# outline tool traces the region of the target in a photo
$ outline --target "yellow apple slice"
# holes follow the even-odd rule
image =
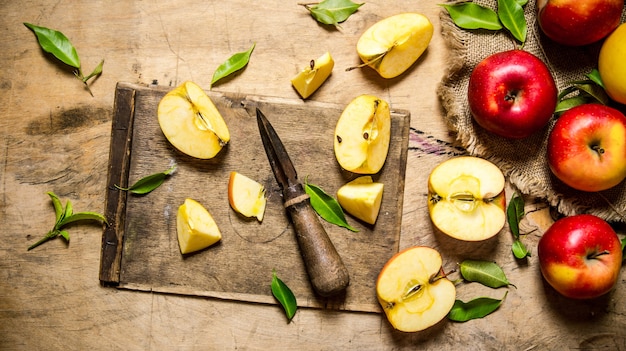
[[[256,217],[259,222],[263,220],[266,204],[265,190],[264,186],[250,178],[237,172],[233,171],[230,174],[228,189],[228,196],[231,207],[237,212],[246,217]]]
[[[208,159],[213,157],[230,141],[230,135],[226,123],[214,104],[202,88],[188,80],[166,94],[159,103],[157,113],[159,123],[162,131],[169,142],[178,150],[190,156],[202,159]]]
[[[317,90],[327,79],[330,75],[334,66],[334,60],[328,51],[316,60],[311,60],[310,65],[295,76],[291,81],[293,86],[303,99],[307,98]]]
[[[481,241],[494,236],[500,232],[506,222],[505,195],[505,178],[499,168],[492,163],[484,159],[471,156],[462,156],[447,160],[438,165],[431,173],[428,180],[428,207],[432,223],[442,232],[456,239],[467,241]]]
[[[383,183],[373,182],[372,176],[361,176],[349,182],[338,189],[337,194],[337,199],[342,208],[348,213],[365,222],[371,224],[375,224],[380,210],[384,187]]]
[[[405,332],[414,332],[423,330],[434,325],[443,319],[453,307],[456,297],[455,285],[442,274],[442,258],[438,251],[429,247],[417,246],[403,250],[392,257],[385,265],[379,274],[376,285],[376,292],[378,300],[385,313],[388,320],[395,329]]]
[[[177,216],[177,233],[180,250],[182,254],[185,254],[201,250],[214,244],[221,239],[221,233],[211,214],[198,202],[192,199],[188,198],[179,206]]]
[[[371,95],[361,95],[350,102],[342,113],[335,128],[334,151],[337,160],[342,168],[353,173],[364,174],[375,174],[383,167],[389,148],[391,129],[391,121],[389,105],[386,101]]]
[[[402,13],[384,19],[376,23],[366,30],[359,39],[356,46],[357,52],[363,62],[374,69],[384,78],[395,78],[404,72],[419,58],[429,45],[434,31],[432,23],[424,15],[416,13]]]

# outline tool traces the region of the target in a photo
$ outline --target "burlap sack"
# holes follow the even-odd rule
[[[549,131],[556,120],[555,116],[544,130],[522,140],[510,140],[496,136],[487,132],[475,123],[469,111],[467,99],[467,90],[470,74],[475,65],[490,54],[515,48],[520,45],[504,30],[497,32],[482,30],[463,30],[454,25],[446,10],[442,10],[441,15],[442,32],[451,52],[447,65],[448,69],[438,89],[439,98],[445,111],[445,121],[450,129],[456,133],[457,138],[470,154],[488,159],[499,166],[512,185],[524,194],[544,199],[559,212],[564,215],[587,213],[594,214],[608,221],[626,222],[626,181],[607,191],[596,193],[583,192],[572,189],[553,176],[547,164],[546,149]],[[546,38],[541,31],[536,20],[535,0],[530,0],[525,7],[525,15],[528,25],[527,41],[522,49],[534,54],[544,61],[552,72],[560,92],[574,80],[585,79],[585,74],[597,67],[597,59],[601,42],[580,48],[573,48],[559,45]],[[496,9],[496,0],[476,0],[473,2]],[[614,106],[624,111],[624,105]],[[622,22],[626,18],[626,14],[622,13]],[[459,1],[447,1],[454,4]]]

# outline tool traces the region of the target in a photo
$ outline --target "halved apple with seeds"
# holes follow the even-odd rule
[[[456,292],[455,285],[447,279],[442,269],[442,259],[440,253],[431,247],[416,246],[404,250],[394,255],[384,266],[379,274],[376,285],[376,292],[378,300],[388,320],[395,329],[405,332],[414,332],[423,330],[436,324],[446,316],[453,306],[456,298]]]
[[[221,233],[216,223],[208,210],[195,200],[188,198],[179,206],[177,214],[177,235],[179,244],[180,252],[185,254],[201,250],[214,244],[222,238]]]
[[[505,224],[506,218],[505,178],[500,169],[492,163],[484,159],[472,156],[461,156],[444,161],[432,170],[428,180],[428,206],[430,217],[434,225],[442,232],[456,239],[467,241],[479,241],[488,239],[499,233]]]
[[[260,223],[264,216],[266,204],[265,189],[263,185],[252,179],[238,172],[232,171],[230,174],[228,186],[228,198],[232,209],[246,217],[256,217]]]
[[[389,149],[391,129],[391,118],[389,106],[387,102],[373,95],[361,95],[352,100],[346,107],[340,116],[335,128],[334,151],[337,160],[342,168],[353,173],[364,174],[375,174],[383,167]]]
[[[157,113],[159,124],[166,138],[176,149],[190,156],[202,159],[208,159],[214,157],[230,140],[229,130],[222,116],[212,101],[207,95],[203,89],[191,81],[186,81],[166,94],[159,103]]]
[[[337,190],[337,199],[342,208],[348,213],[365,222],[373,225],[376,221],[380,210],[384,187],[383,183],[375,182],[370,175],[359,177],[345,184]]]

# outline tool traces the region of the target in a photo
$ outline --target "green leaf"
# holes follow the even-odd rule
[[[70,240],[70,237],[68,232],[64,230],[60,230],[62,231],[59,231],[60,236],[62,236],[66,241],[67,242],[71,241]]]
[[[177,165],[173,165],[173,166],[165,171],[146,176],[140,179],[131,186],[127,188],[122,188],[116,185],[117,188],[124,191],[128,191],[135,194],[142,195],[149,193],[159,187],[164,181],[167,176],[173,173],[176,169]]]
[[[517,40],[522,43],[526,42],[527,30],[527,25],[523,8],[517,0],[498,0],[498,8],[497,15],[503,25],[513,36]]]
[[[527,249],[523,243],[518,239],[516,239],[512,245],[512,251],[514,255],[517,259],[523,259],[531,256],[530,252]]]
[[[582,96],[578,95],[580,96],[576,96],[569,98],[563,99],[559,101],[555,109],[555,114],[560,114],[576,106],[588,103],[589,99],[588,97]]]
[[[515,193],[512,197],[507,208],[507,220],[511,231],[516,239],[520,236],[519,228],[519,224],[521,220],[525,215],[524,208],[524,200],[519,194]]]
[[[338,202],[319,187],[305,182],[304,187],[306,192],[310,197],[311,206],[322,218],[328,222],[355,232],[359,231],[347,223],[344,212]]]
[[[233,55],[226,61],[219,66],[214,73],[212,78],[211,85],[212,85],[219,80],[245,67],[248,63],[253,50],[254,50],[256,44],[253,44],[249,50],[242,52],[237,53]]]
[[[461,274],[465,280],[472,282],[476,282],[492,288],[498,288],[511,285],[500,266],[493,262],[478,260],[464,260],[460,265]]]
[[[582,95],[590,98],[595,102],[600,103],[606,105],[609,103],[609,98],[604,89],[591,80],[586,80],[582,81],[573,82],[573,86],[580,91]]]
[[[88,80],[95,76],[102,74],[104,61],[103,59],[94,69],[88,76],[82,78],[81,80],[86,84]]]
[[[507,291],[502,299],[496,299],[485,297],[476,298],[466,303],[460,300],[456,300],[451,310],[448,315],[448,318],[453,321],[460,322],[465,322],[474,319],[482,318],[490,314],[499,308],[502,302],[509,292]]]
[[[588,78],[596,84],[604,89],[605,89],[602,79],[598,70],[599,69],[593,69],[591,72],[586,75]]]
[[[64,213],[63,205],[57,195],[52,192],[47,192],[51,199],[54,207],[56,220],[55,223],[58,223],[63,219]]]
[[[282,280],[278,278],[276,273],[277,272],[273,271],[273,276],[271,284],[271,290],[273,295],[279,302],[282,306],[289,321],[291,321],[296,312],[297,308],[297,302],[295,296],[291,290]]]
[[[305,8],[310,12],[311,16],[319,22],[325,24],[338,26],[337,25],[347,20],[353,13],[357,11],[359,7],[363,5],[363,3],[359,4],[353,2],[349,0],[325,0],[316,4],[304,4]]]
[[[94,220],[104,222],[106,223],[106,218],[102,215],[98,213],[94,212],[79,212],[81,213],[76,213],[64,218],[58,225],[58,229],[70,223],[78,221],[87,220]]]
[[[37,26],[29,23],[22,23],[35,33],[38,40],[39,44],[44,51],[51,54],[64,63],[75,68],[80,69],[80,61],[76,50],[67,37],[62,33],[58,31],[44,27]]]
[[[477,29],[498,30],[502,29],[502,26],[495,11],[489,8],[470,2],[461,3],[452,5],[441,4],[440,6],[444,7],[448,12],[454,23],[459,27],[465,29]]]
[[[72,204],[70,200],[67,200],[65,207],[65,209],[63,219],[64,220],[69,217],[72,216],[73,212],[73,208]]]
[[[626,238],[623,238],[621,241],[621,246],[623,254],[623,259],[626,260]]]

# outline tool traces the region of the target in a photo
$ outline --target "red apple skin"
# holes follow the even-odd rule
[[[522,50],[517,49],[496,53],[486,58],[476,65],[470,76],[468,91],[468,101],[471,113],[475,121],[486,130],[506,138],[517,139],[524,138],[542,129],[552,116],[557,103],[557,88],[553,78],[547,66],[537,56]]]
[[[587,45],[601,40],[614,30],[619,24],[625,0],[536,0],[537,16],[540,27],[546,36],[558,43],[569,46],[578,46]]]
[[[590,192],[606,190],[622,182],[626,175],[626,118],[620,111],[604,105],[596,104],[583,104],[575,107],[563,113],[556,122],[548,138],[547,151],[548,164],[553,174],[564,183],[575,189]]]
[[[555,222],[543,235],[538,244],[538,255],[542,274],[548,283],[563,296],[575,299],[589,299],[604,295],[614,287],[618,279],[622,262],[622,253],[620,240],[611,226],[600,218],[593,215],[582,214],[563,218]]]

